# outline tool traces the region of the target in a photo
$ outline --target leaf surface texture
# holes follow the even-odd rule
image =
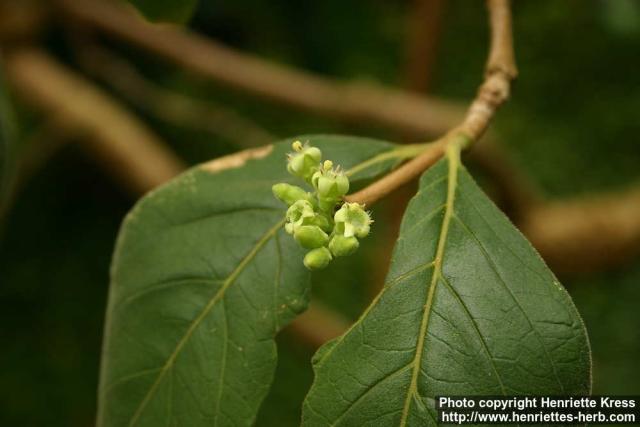
[[[285,154],[290,150],[291,140],[277,144],[266,157],[249,160],[243,165],[213,172],[202,167],[194,168],[144,197],[129,213],[120,231],[112,266],[99,391],[98,426],[208,426],[251,425],[271,383],[277,359],[274,338],[278,331],[307,307],[309,293],[309,275],[302,262],[304,253],[282,227],[286,207],[272,196],[271,187],[275,182],[294,181],[286,172]],[[321,148],[325,156],[349,168],[394,149],[391,144],[360,138],[312,136],[301,139]],[[352,177],[355,186],[392,167],[396,163],[386,160],[360,171]]]
[[[410,203],[405,214],[384,288],[359,320],[342,336],[322,347],[314,358],[315,381],[305,401],[303,412],[303,426],[413,426],[436,425],[435,397],[446,395],[584,395],[590,393],[590,350],[584,325],[568,294],[529,243],[478,187],[460,162],[458,151],[450,150],[446,156],[422,176],[419,191]]]

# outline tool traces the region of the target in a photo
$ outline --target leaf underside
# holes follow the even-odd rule
[[[449,152],[447,156],[422,176],[419,191],[407,208],[384,288],[357,323],[342,336],[322,347],[314,358],[315,380],[303,407],[303,426],[341,425],[346,426],[413,426],[436,425],[435,397],[445,395],[499,395],[526,394],[585,395],[590,392],[590,350],[584,325],[569,296],[529,243],[477,186],[459,161],[458,152]]]
[[[248,161],[244,166],[213,173],[198,166],[143,198],[128,215],[120,231],[112,266],[99,391],[98,426],[184,426],[247,425],[252,423],[272,380],[276,361],[275,334],[306,307],[309,295],[309,275],[302,263],[304,253],[282,227],[285,207],[272,196],[271,187],[275,182],[292,181],[285,169],[285,155],[291,146],[289,141],[275,145],[269,156]],[[301,139],[321,148],[327,158],[335,159],[348,168],[394,148],[391,144],[360,138],[314,136]],[[387,170],[398,162],[385,161],[359,172],[353,178],[356,184]]]

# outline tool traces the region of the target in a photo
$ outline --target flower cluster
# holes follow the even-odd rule
[[[349,179],[339,167],[335,168],[330,160],[321,161],[322,153],[318,148],[296,141],[292,144],[293,152],[288,155],[287,171],[291,174],[302,179],[313,188],[314,192],[307,192],[303,188],[285,183],[278,183],[273,186],[274,195],[289,206],[286,215],[285,230],[303,247],[310,250],[304,258],[304,265],[311,270],[321,269],[327,266],[334,257],[350,255],[359,247],[359,239],[368,235],[372,221],[368,212],[364,211],[364,206],[357,203],[344,203],[336,210],[349,189]]]

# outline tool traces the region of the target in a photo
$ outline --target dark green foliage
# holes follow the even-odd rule
[[[59,426],[82,427],[94,424],[98,365],[106,296],[108,267],[118,226],[130,203],[78,148],[70,146],[58,153],[22,190],[5,219],[3,237],[0,243],[0,296],[3,308],[0,312],[0,336],[6,344],[0,354],[0,363],[12,367],[3,374],[0,392],[0,426]]]
[[[128,215],[120,233],[113,262],[100,384],[98,424],[103,426],[134,425],[158,425],[164,421],[194,426],[217,424],[250,424],[254,418],[271,382],[276,362],[275,334],[307,306],[309,290],[308,274],[302,263],[303,252],[283,231],[284,206],[271,195],[273,183],[290,180],[284,166],[291,140],[276,145],[266,157],[249,161],[241,167],[212,172],[203,167],[196,167],[142,199]],[[391,148],[389,144],[367,139],[319,136],[300,139],[320,147],[328,155],[339,158],[347,169]],[[355,174],[363,179],[381,171],[377,166]]]
[[[385,287],[357,323],[341,337],[323,346],[314,357],[315,381],[306,399],[303,414],[303,425],[313,426],[336,425],[436,425],[434,398],[442,395],[589,394],[591,385],[591,365],[589,345],[583,323],[569,296],[527,241],[478,188],[453,151],[423,176],[418,194],[413,198],[405,214]]]

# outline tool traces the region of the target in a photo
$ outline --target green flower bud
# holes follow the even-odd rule
[[[294,237],[297,242],[303,247],[308,249],[312,249],[321,247],[326,245],[329,239],[328,235],[316,225],[303,225],[294,230]]]
[[[320,213],[316,213],[316,215],[312,220],[308,221],[309,223],[310,224],[315,225],[319,227],[324,231],[328,233],[330,233],[333,229],[333,224],[331,220],[324,215]]]
[[[337,257],[342,256],[346,256],[350,255],[356,251],[359,247],[359,243],[356,237],[347,237],[340,235],[334,235],[331,240],[329,244],[329,248],[332,254]]]
[[[339,201],[337,200],[330,200],[320,199],[322,200],[318,200],[318,204],[320,211],[329,214],[333,215],[336,205]]]
[[[334,219],[336,226],[336,232],[346,237],[350,237],[355,236],[359,238],[362,238],[367,236],[370,230],[370,225],[373,221],[371,219],[369,214],[364,210],[364,206],[357,203],[346,203],[334,214]]]
[[[297,186],[292,185],[285,183],[278,183],[273,186],[272,189],[274,196],[283,202],[290,206],[299,200],[306,200],[312,203],[313,198],[310,194],[303,189]]]
[[[306,192],[303,188],[285,183],[277,183],[271,188],[275,197],[289,205],[286,215],[285,229],[301,246],[311,250],[304,256],[304,264],[309,270],[324,269],[334,257],[346,256],[355,252],[359,246],[358,238],[365,237],[369,232],[372,221],[369,214],[364,210],[364,206],[357,203],[345,203],[335,212],[336,207],[349,190],[349,178],[338,167],[334,168],[330,159],[320,164],[322,153],[318,148],[303,144],[296,140],[292,145],[293,152],[288,155],[288,171],[293,175],[302,178],[314,187],[315,193]]]
[[[316,215],[312,205],[308,200],[298,200],[290,206],[286,213],[286,218],[287,222],[285,225],[285,229],[289,234],[293,234],[297,228],[303,225],[305,221],[308,221],[314,219]]]
[[[344,196],[349,191],[349,178],[342,172],[333,168],[333,163],[327,159],[324,163],[322,168],[312,175],[311,182],[313,186],[317,190],[319,199],[323,200],[336,202]]]
[[[302,178],[306,181],[309,182],[314,172],[318,170],[321,159],[322,153],[317,147],[305,146],[304,147],[300,141],[295,141],[292,145],[294,152],[288,155],[288,162],[287,169],[290,174]]]
[[[329,250],[325,247],[321,247],[312,250],[306,254],[303,261],[305,266],[310,270],[316,270],[325,268],[333,258]]]

